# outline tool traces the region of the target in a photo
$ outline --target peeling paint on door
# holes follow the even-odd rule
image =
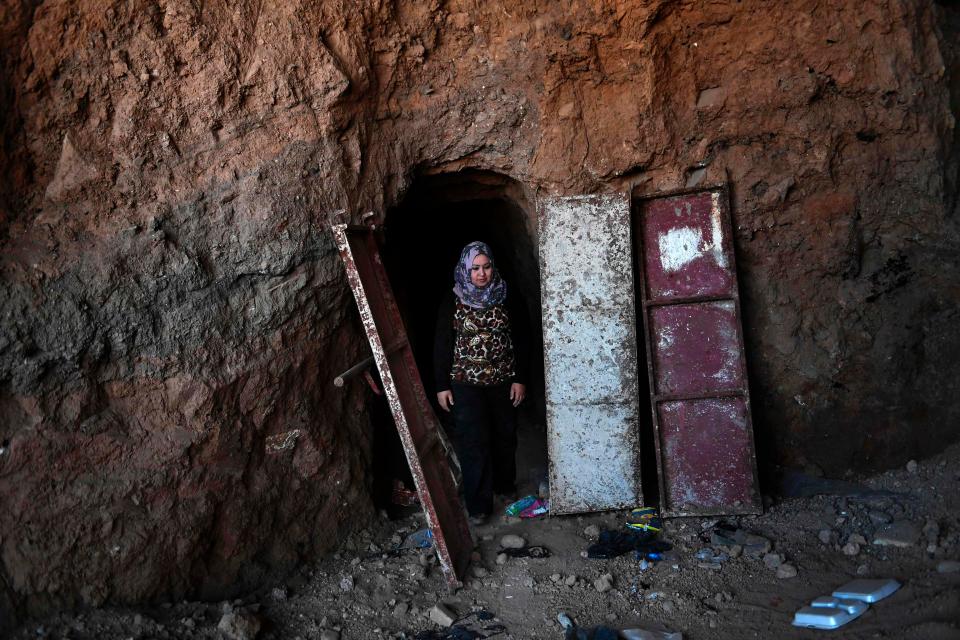
[[[586,512],[630,507],[642,502],[639,462],[636,338],[636,326],[630,234],[630,202],[626,194],[545,198],[539,202],[539,237],[551,498],[552,514]]]

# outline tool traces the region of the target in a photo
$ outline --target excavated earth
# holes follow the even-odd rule
[[[285,571],[325,556],[350,532],[370,522],[371,428],[363,385],[335,389],[329,380],[368,353],[349,291],[327,229],[330,216],[379,221],[430,175],[511,184],[505,193],[535,227],[536,197],[619,191],[637,196],[722,182],[730,186],[759,462],[764,475],[780,463],[839,476],[849,470],[879,470],[935,454],[956,439],[960,407],[958,143],[960,14],[952,4],[923,0],[702,2],[671,0],[536,2],[169,0],[6,0],[0,7],[0,441],[0,629],[62,608],[235,597]],[[690,625],[702,625],[707,605],[694,598]],[[482,601],[516,624],[522,613]],[[724,573],[770,576],[738,563]],[[768,517],[788,519],[791,505],[785,502]],[[329,619],[348,626],[344,612],[332,607]],[[556,590],[563,606],[580,591]],[[766,588],[752,579],[731,591]],[[538,610],[531,625],[546,635]],[[778,612],[800,597],[791,591]]]
[[[616,629],[642,628],[682,633],[685,640],[738,640],[744,638],[822,638],[826,633],[853,639],[880,638],[951,640],[960,638],[960,475],[960,445],[904,470],[869,477],[842,487],[844,495],[823,495],[779,500],[761,516],[719,519],[770,541],[770,552],[752,557],[747,552],[715,564],[697,559],[696,552],[733,550],[710,544],[710,533],[719,520],[695,518],[669,520],[659,539],[672,543],[675,556],[643,569],[631,553],[609,561],[580,557],[603,529],[623,529],[624,514],[555,517],[524,521],[506,516],[475,529],[476,552],[465,587],[451,594],[431,552],[402,547],[407,536],[424,526],[420,514],[395,522],[382,517],[341,544],[332,557],[304,567],[287,581],[270,583],[241,599],[219,602],[182,601],[156,607],[96,609],[77,614],[62,614],[26,624],[11,637],[15,640],[40,638],[113,639],[139,638],[235,640],[371,638],[436,640],[486,637],[559,640],[565,636],[555,616],[564,611],[585,629],[600,625]],[[791,627],[795,610],[857,578],[893,578],[903,585],[895,594],[871,606],[863,616],[836,632]],[[503,535],[521,535],[529,544],[548,547],[550,558],[511,558],[502,563],[496,560]],[[432,621],[429,612],[440,603],[459,621],[453,629]],[[903,531],[898,546],[883,543],[891,526]],[[601,592],[595,583],[609,573],[613,588]],[[777,572],[788,564],[796,572]],[[247,626],[227,623],[240,618]]]

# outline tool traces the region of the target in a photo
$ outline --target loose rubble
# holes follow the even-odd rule
[[[668,519],[659,537],[674,547],[653,559],[629,553],[607,560],[582,557],[601,531],[615,530],[625,522],[622,512],[530,520],[491,518],[476,546],[462,589],[450,592],[433,549],[413,547],[390,553],[412,537],[423,540],[424,518],[416,513],[396,522],[382,518],[349,535],[338,549],[322,561],[237,600],[221,603],[184,602],[132,610],[106,608],[57,616],[27,624],[12,637],[16,640],[149,637],[173,640],[328,640],[360,638],[409,639],[421,632],[453,632],[468,618],[479,629],[502,626],[506,637],[552,640],[563,638],[556,614],[565,610],[582,626],[608,625],[625,628],[653,622],[691,637],[715,640],[790,635],[786,622],[798,606],[857,577],[896,577],[904,588],[870,613],[871,624],[893,637],[947,637],[957,629],[943,617],[956,600],[956,576],[960,569],[960,495],[953,489],[960,478],[960,445],[921,465],[916,475],[902,469],[862,480],[866,488],[887,493],[859,496],[826,496],[773,500],[763,516]],[[506,551],[547,546],[553,554],[548,558],[512,557]]]

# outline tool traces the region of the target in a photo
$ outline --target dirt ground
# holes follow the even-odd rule
[[[741,554],[712,567],[694,555],[710,545],[710,534],[718,518],[668,520],[660,538],[673,544],[676,558],[657,562],[644,570],[631,553],[609,561],[582,557],[597,530],[620,528],[624,513],[614,513],[521,520],[503,517],[476,529],[478,558],[463,589],[450,594],[431,554],[410,549],[396,555],[387,552],[424,525],[419,513],[392,522],[382,515],[374,524],[343,542],[337,553],[285,580],[232,602],[180,602],[140,608],[106,608],[63,614],[22,626],[12,638],[244,638],[334,639],[339,638],[563,638],[556,614],[566,611],[580,626],[607,625],[615,628],[656,627],[682,633],[685,639],[780,638],[918,638],[937,640],[960,637],[960,500],[960,444],[933,458],[872,477],[844,479],[872,491],[865,495],[826,495],[774,499],[762,516],[718,519],[769,539],[773,548],[766,557]],[[833,632],[798,629],[789,625],[797,608],[857,577],[896,578],[904,587],[841,630]],[[522,536],[529,544],[546,546],[553,555],[545,559],[511,558],[498,564],[499,540],[508,533]],[[430,619],[430,611],[440,602],[461,620],[459,629],[445,630]],[[901,546],[877,544],[891,524],[901,530]],[[601,592],[595,584],[606,573],[612,577],[612,589]],[[793,565],[799,575],[783,578],[791,571],[777,568],[778,564]]]

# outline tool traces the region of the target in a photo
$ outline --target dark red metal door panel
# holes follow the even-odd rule
[[[728,300],[711,302],[657,306],[649,308],[654,341],[654,368],[658,374],[655,381],[657,394],[692,394],[709,393],[721,390],[736,390],[743,387],[741,353],[738,334],[738,320],[734,303]]]
[[[656,438],[662,512],[667,516],[760,513],[760,506],[736,273],[726,188],[718,187],[705,190],[676,192],[639,200],[634,225],[642,303],[653,420]]]
[[[441,567],[451,587],[458,587],[469,563],[473,545],[465,515],[448,461],[440,425],[427,399],[389,282],[371,228],[334,225],[332,231],[346,271],[406,456],[429,525],[432,530]]]

